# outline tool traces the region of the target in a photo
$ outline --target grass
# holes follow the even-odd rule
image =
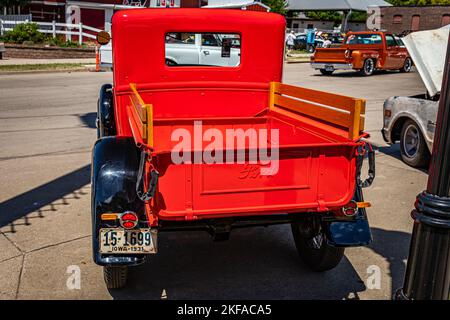
[[[54,64],[33,64],[11,65],[0,65],[0,72],[16,72],[37,71],[48,71],[69,70],[73,70],[84,69],[85,63],[56,63]]]

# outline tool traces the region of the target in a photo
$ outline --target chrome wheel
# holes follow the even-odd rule
[[[374,70],[374,63],[372,59],[367,59],[365,62],[364,66],[364,70],[366,74],[372,74]]]
[[[403,123],[400,138],[400,149],[402,160],[407,164],[413,167],[424,167],[429,164],[430,153],[425,139],[417,123],[410,119],[408,119]]]
[[[400,70],[400,71],[405,73],[410,72],[410,71],[412,67],[412,62],[411,58],[406,58],[404,62],[403,68],[401,69]]]
[[[411,158],[415,157],[420,147],[420,134],[417,127],[413,124],[410,124],[406,129],[404,135],[403,152],[404,150],[405,155]]]

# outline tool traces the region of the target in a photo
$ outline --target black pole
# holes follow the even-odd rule
[[[394,298],[398,299],[421,300],[450,300],[450,174],[450,39],[449,39],[446,58],[438,113],[427,187],[427,190],[417,196],[415,207],[411,214],[414,220],[414,224],[403,288],[398,290]]]

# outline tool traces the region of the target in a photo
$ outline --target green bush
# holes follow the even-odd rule
[[[80,45],[76,42],[69,40],[65,41],[64,37],[58,36],[54,38],[50,35],[45,35],[38,31],[38,26],[34,23],[24,23],[22,24],[18,24],[12,31],[8,32],[2,37],[0,37],[0,41],[12,43],[23,44],[27,45],[38,44],[43,44],[53,46],[74,48],[77,47],[85,47],[85,44]]]
[[[34,23],[21,23],[16,26],[13,30],[6,33],[4,37],[5,41],[15,43],[21,44],[25,42],[42,43],[45,38],[44,34],[38,31],[38,26]]]
[[[70,40],[68,40],[64,42],[59,46],[64,47],[69,47],[73,48],[74,47],[78,47],[80,46],[78,42],[74,42]]]
[[[64,46],[62,45],[66,42],[65,41],[62,37],[58,36],[54,38],[50,35],[51,36],[46,36],[48,37],[44,40],[44,44],[52,46]]]

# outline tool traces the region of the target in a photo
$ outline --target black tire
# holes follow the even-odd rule
[[[404,62],[403,66],[400,70],[400,72],[405,73],[411,72],[410,71],[412,66],[412,62],[411,58],[407,57]]]
[[[108,289],[119,289],[125,287],[125,286],[127,282],[128,271],[128,267],[126,266],[104,266],[103,268],[104,280]]]
[[[331,70],[320,69],[321,74],[324,75],[333,75],[331,74],[335,71],[333,70],[329,71]]]
[[[313,270],[320,272],[329,270],[335,268],[343,258],[345,249],[340,247],[334,247],[329,245],[326,240],[326,236],[323,231],[319,231],[315,237],[307,236],[308,232],[304,230],[308,223],[309,222],[292,222],[291,225],[293,236],[298,253],[302,261]],[[318,242],[313,241],[321,237],[322,240],[319,245]]]
[[[420,168],[429,164],[430,154],[423,135],[417,123],[410,119],[405,121],[402,127],[400,138],[400,148],[402,160],[407,164],[413,167]]]
[[[375,69],[375,66],[376,64],[374,59],[369,58],[364,61],[362,69],[359,70],[360,74],[364,76],[368,76],[372,75]]]
[[[97,140],[103,137],[116,135],[116,127],[114,117],[114,112],[112,86],[111,84],[104,84],[101,88],[99,93],[99,97],[97,103],[97,116],[96,120],[97,136]]]
[[[172,60],[168,59],[165,60],[167,66],[175,66],[178,64]]]

